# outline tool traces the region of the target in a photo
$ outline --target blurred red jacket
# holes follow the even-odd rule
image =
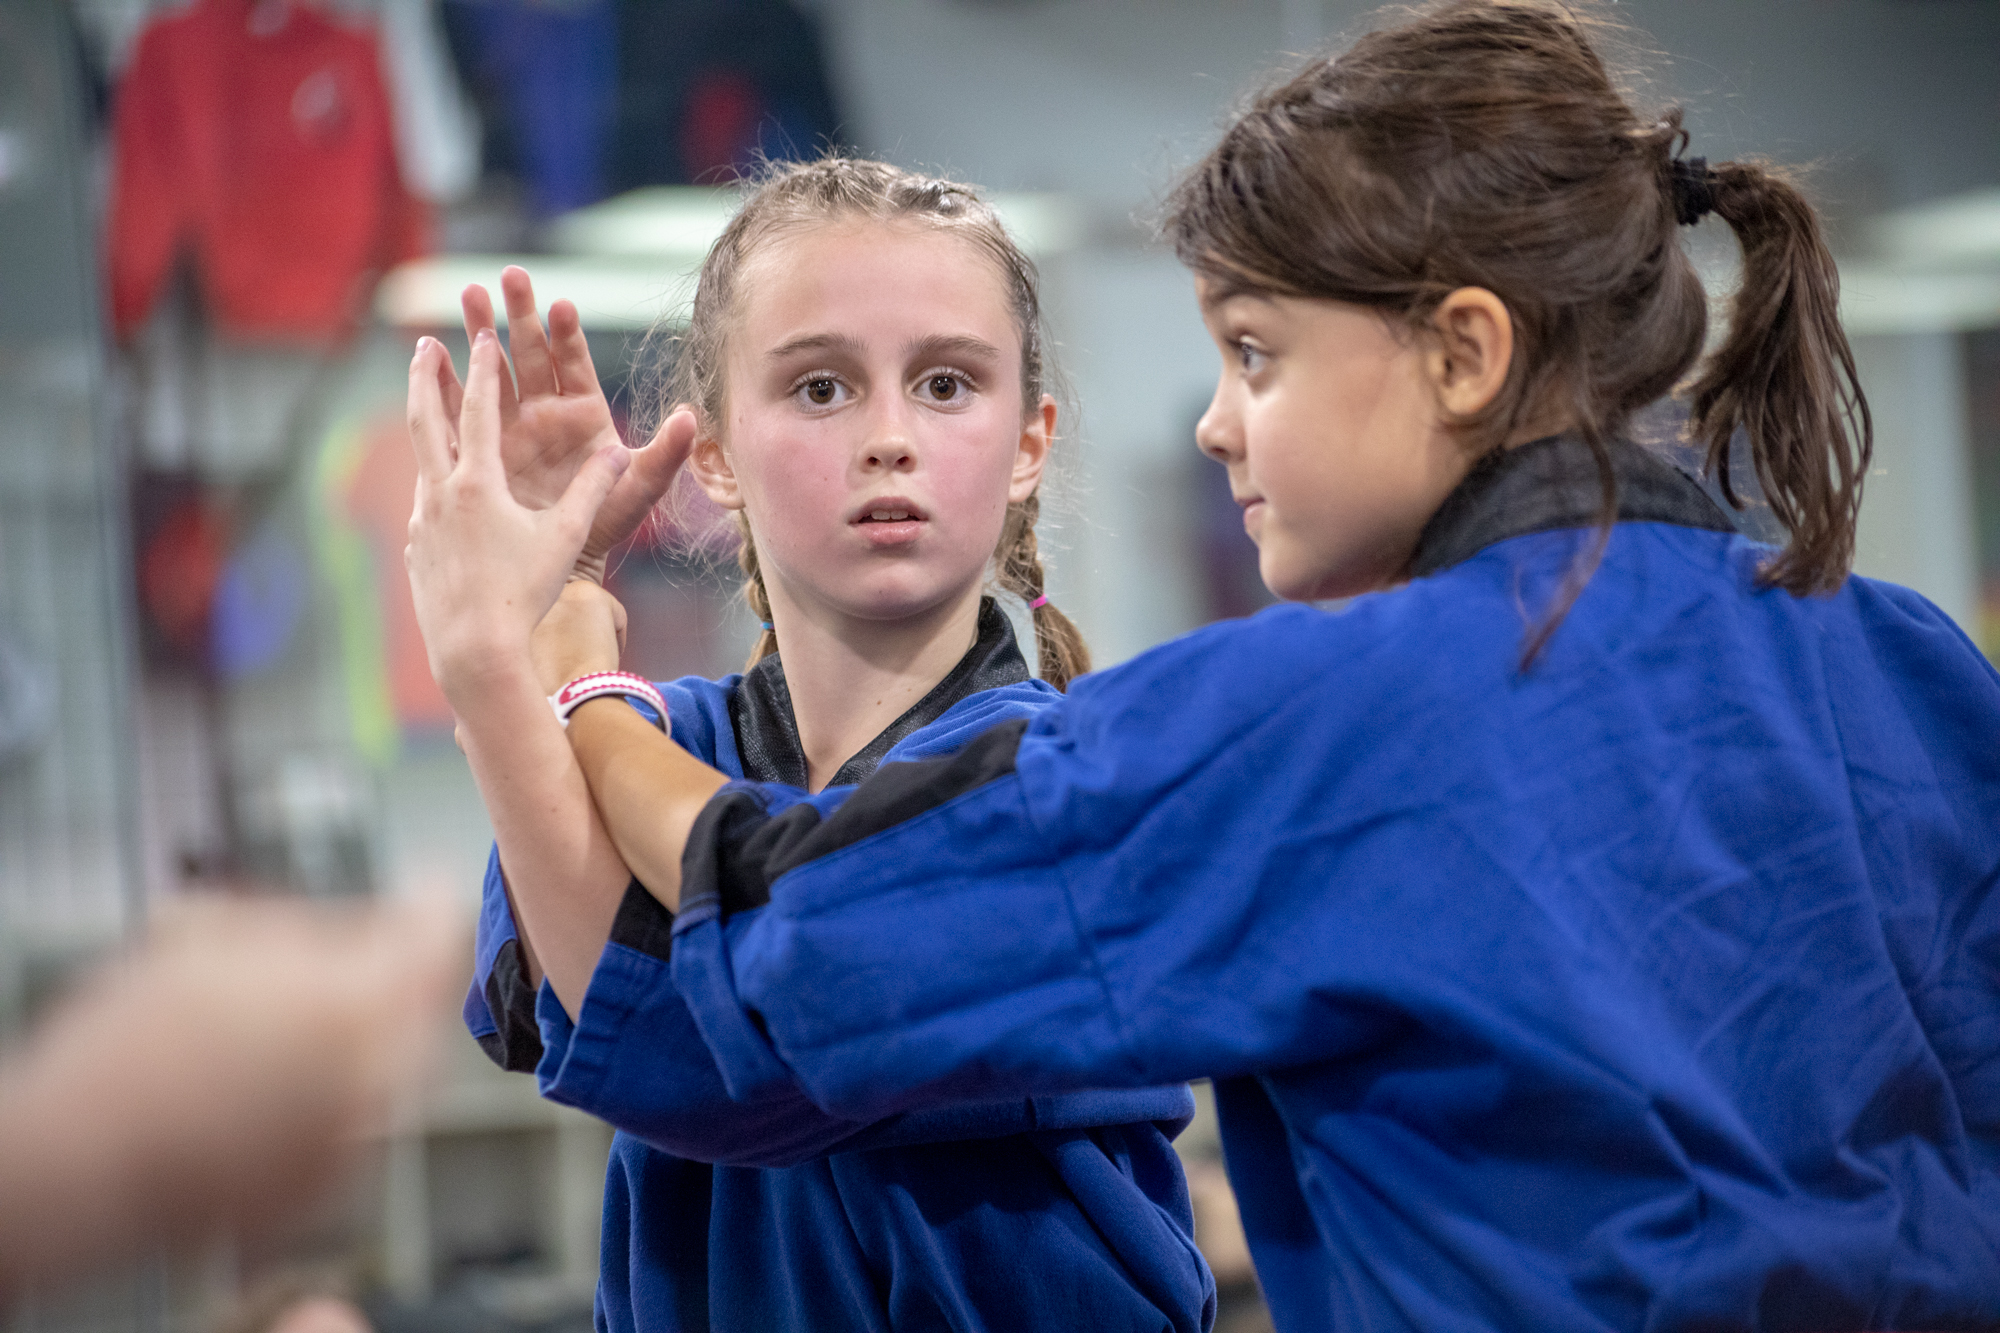
[[[117,91],[108,261],[113,328],[122,341],[144,323],[180,255],[190,254],[205,309],[222,332],[246,340],[323,344],[349,333],[364,310],[374,274],[428,249],[429,209],[406,190],[398,170],[391,117],[373,33],[343,25],[295,0],[202,0],[149,26]]]

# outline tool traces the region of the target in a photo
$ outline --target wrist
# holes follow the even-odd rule
[[[545,655],[533,665],[538,685],[545,696],[554,696],[572,682],[589,675],[616,673],[620,668],[617,660],[593,659],[589,654]]]
[[[653,683],[634,673],[612,670],[585,673],[569,681],[549,696],[549,703],[556,717],[567,727],[571,716],[585,704],[600,699],[625,699],[644,702],[654,714],[660,731],[668,731],[670,727],[668,709],[664,698]]]
[[[491,720],[506,718],[529,706],[545,707],[546,693],[525,653],[511,654],[495,653],[439,676],[439,685],[462,725],[475,728]]]

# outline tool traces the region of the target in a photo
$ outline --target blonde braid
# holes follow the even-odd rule
[[[741,535],[737,558],[745,576],[741,591],[745,600],[757,617],[761,629],[744,667],[746,671],[753,668],[765,657],[779,650],[774,630],[769,627],[772,622],[769,597],[762,578],[759,558],[747,520],[739,514],[738,519]]]
[[[1037,649],[1039,675],[1059,690],[1066,690],[1070,681],[1092,669],[1089,651],[1078,628],[1044,596],[1044,569],[1039,555],[1036,523],[1039,516],[1039,496],[1032,493],[1025,501],[1009,504],[996,552],[996,579],[1002,589],[1021,598],[1030,608]]]

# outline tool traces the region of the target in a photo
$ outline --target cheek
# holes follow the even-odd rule
[[[1003,415],[992,420],[959,422],[932,450],[932,501],[948,509],[961,525],[973,523],[991,527],[997,541],[999,523],[1006,509],[1016,451],[1017,422]]]
[[[744,503],[761,549],[808,548],[845,521],[839,459],[812,432],[798,429],[760,429],[756,421],[736,418],[731,425],[742,429],[731,459]]]

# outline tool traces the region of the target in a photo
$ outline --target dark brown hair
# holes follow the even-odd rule
[[[1603,489],[1597,536],[1524,649],[1525,666],[1554,631],[1600,559],[1618,506],[1610,451],[1635,410],[1673,391],[1702,353],[1707,296],[1680,243],[1673,180],[1686,137],[1679,108],[1642,119],[1615,84],[1591,37],[1603,21],[1539,0],[1456,0],[1417,11],[1258,95],[1170,196],[1164,229],[1185,264],[1222,282],[1273,295],[1328,299],[1378,307],[1421,333],[1440,300],[1461,286],[1488,288],[1508,307],[1517,349],[1496,401],[1464,425],[1481,453],[1541,420],[1566,418],[1596,456]],[[1761,490],[1790,541],[1762,570],[1763,580],[1800,596],[1837,587],[1848,573],[1873,428],[1837,314],[1837,274],[1814,211],[1784,171],[1754,162],[1725,162],[1706,177],[1714,211],[1733,228],[1744,255],[1727,338],[1690,383],[1691,433],[1732,504],[1743,504],[1727,466],[1730,437],[1741,428]]]
[[[724,420],[724,349],[733,325],[743,264],[758,246],[782,234],[845,219],[916,223],[945,229],[968,240],[998,270],[1022,346],[1021,385],[1024,416],[1037,411],[1050,377],[1036,266],[1007,232],[991,205],[968,185],[904,171],[883,162],[832,155],[811,162],[770,164],[749,184],[739,210],[709,251],[699,275],[688,325],[675,336],[672,368],[659,404],[693,403],[708,435]],[[1059,689],[1090,669],[1089,652],[1076,626],[1044,597],[1044,575],[1035,528],[1040,506],[1037,494],[1008,507],[995,555],[997,583],[1030,607],[1041,677]],[[750,527],[739,518],[739,562],[745,574],[743,594],[760,621],[769,624],[772,613]],[[762,631],[747,663],[750,667],[777,648],[774,632]]]

